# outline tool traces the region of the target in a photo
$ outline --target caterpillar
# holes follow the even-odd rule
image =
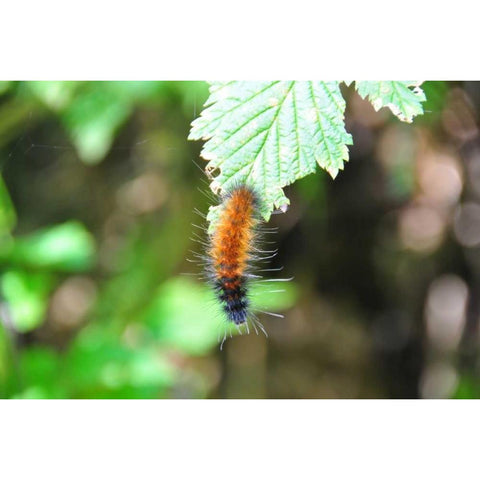
[[[258,246],[263,240],[263,235],[273,231],[265,228],[260,214],[261,208],[261,199],[252,186],[244,184],[239,184],[226,191],[221,197],[218,219],[215,221],[214,230],[209,234],[206,242],[199,238],[193,239],[202,244],[205,249],[205,255],[195,255],[204,265],[204,276],[212,288],[216,297],[222,308],[227,325],[235,326],[241,333],[242,326],[249,333],[249,321],[258,335],[258,328],[267,336],[266,331],[253,311],[250,298],[250,287],[252,281],[264,281],[261,276],[255,273],[262,271],[278,271],[282,268],[260,270],[256,268],[260,262],[266,261],[276,255],[276,251],[268,250],[261,250]],[[283,318],[283,315],[260,311],[270,315]],[[226,338],[226,330],[220,347],[221,349]],[[280,279],[274,281],[284,281],[290,279]]]
[[[210,238],[210,247],[208,253],[210,264],[207,270],[211,277],[216,293],[228,320],[237,326],[246,323],[249,313],[250,304],[247,294],[247,288],[249,263],[252,257],[253,244],[256,234],[255,228],[260,221],[257,215],[258,207],[258,198],[252,189],[242,184],[231,191],[223,200],[219,219],[214,232]]]

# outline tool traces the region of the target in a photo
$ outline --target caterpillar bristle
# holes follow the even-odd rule
[[[277,268],[261,269],[257,271],[261,272],[273,272],[282,271],[284,267],[282,266]]]
[[[199,209],[194,208],[196,209],[193,209],[193,212],[201,217],[206,220],[206,215],[198,210]]]
[[[199,229],[205,232],[208,230],[203,226],[200,226],[193,223],[191,225],[194,227]]]
[[[284,315],[280,314],[278,314],[271,312],[263,311],[259,310],[259,312],[264,314],[272,316],[278,318],[284,318]]]
[[[264,333],[265,337],[269,338],[268,337],[268,335],[263,325],[259,320],[257,316],[256,316],[253,312],[251,316],[252,322],[252,323],[254,326],[258,326],[259,329]],[[257,333],[258,336],[258,332],[255,327],[255,329]]]
[[[295,278],[293,277],[289,278],[284,278],[286,279],[281,278],[277,279],[278,278],[272,279],[267,279],[259,280],[258,283],[262,283],[279,282],[289,282],[293,280]]]

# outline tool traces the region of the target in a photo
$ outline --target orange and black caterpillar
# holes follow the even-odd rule
[[[254,245],[258,234],[258,226],[261,221],[259,214],[259,200],[253,189],[245,185],[239,185],[224,196],[219,217],[214,232],[210,237],[209,241],[207,273],[213,284],[214,288],[228,320],[236,325],[241,325],[247,322],[249,315],[250,304],[247,292],[247,284],[252,275],[249,271],[255,258],[255,249]]]
[[[201,254],[191,251],[196,260],[188,260],[203,265],[203,273],[199,276],[209,282],[223,310],[227,321],[222,345],[226,338],[228,326],[236,326],[240,334],[242,332],[241,326],[245,326],[245,332],[249,333],[249,322],[258,335],[258,328],[267,336],[265,329],[253,311],[250,301],[250,290],[251,282],[284,282],[292,279],[265,279],[257,273],[271,271],[279,271],[283,268],[258,268],[259,264],[267,261],[276,255],[276,251],[259,249],[259,244],[264,243],[263,234],[273,233],[277,230],[265,228],[260,212],[263,210],[261,200],[253,187],[243,184],[238,184],[221,195],[221,202],[217,209],[217,216],[206,239],[196,234],[192,240],[200,244],[204,250]],[[260,310],[255,311],[283,319],[283,315]],[[193,224],[206,233],[208,228]],[[202,213],[196,210],[197,214],[206,219]],[[281,292],[281,290],[274,290],[270,293]]]

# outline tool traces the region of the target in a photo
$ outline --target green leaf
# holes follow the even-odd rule
[[[102,160],[112,145],[117,129],[121,126],[131,113],[132,107],[129,99],[119,95],[105,88],[89,89],[75,97],[75,99],[64,111],[61,118],[72,139],[81,160],[88,164],[96,164]]]
[[[71,101],[62,111],[61,118],[75,146],[81,160],[88,164],[96,164],[103,160],[112,145],[118,130],[127,120],[136,106],[143,104],[149,104],[158,97],[159,93],[165,88],[165,82],[145,81],[107,81],[105,82],[88,82],[80,84],[80,88]]]
[[[263,199],[262,215],[267,221],[274,207],[281,208],[289,204],[282,188],[315,171],[317,164],[335,177],[348,159],[348,145],[352,143],[352,139],[345,129],[344,120],[345,102],[341,94],[338,82],[283,81],[269,82],[213,82],[210,88],[210,96],[200,117],[193,121],[189,139],[194,140],[202,139],[207,140],[200,155],[209,162],[206,168],[207,172],[217,173],[211,185],[213,192],[224,191],[239,183],[251,184]]]
[[[412,122],[415,116],[423,114],[423,108],[421,102],[426,100],[425,94],[419,86],[421,82],[415,81],[356,81],[356,88],[361,97],[369,100],[377,111],[383,107],[388,107],[392,112],[396,116],[401,120],[410,123]]]
[[[48,302],[49,294],[53,284],[51,275],[43,273],[29,273],[19,270],[10,270],[3,274],[1,281],[2,292],[12,316],[13,323],[16,329],[21,332],[29,331],[39,326],[44,320]]]
[[[7,92],[11,86],[11,84],[14,82],[8,81],[0,81],[0,95]]]
[[[39,99],[51,109],[57,111],[62,109],[70,103],[79,84],[73,81],[35,81],[31,82],[25,82],[26,88],[32,92],[34,96]]]
[[[10,198],[8,190],[4,182],[2,177],[0,175],[0,235],[6,234],[12,230],[16,223],[16,213],[12,202]]]
[[[427,81],[422,84],[422,89],[427,99],[423,105],[425,115],[419,119],[425,124],[437,122],[441,121],[442,113],[446,105],[449,91],[449,86],[447,81]]]
[[[16,240],[8,247],[0,249],[0,260],[7,260],[11,263],[27,267],[53,269],[63,271],[83,271],[91,267],[94,261],[95,249],[94,239],[81,223],[74,221],[70,221],[63,224],[47,228]]]
[[[166,82],[144,81],[117,81],[95,82],[51,81],[24,82],[26,90],[50,108],[58,113],[74,145],[81,160],[88,164],[95,164],[103,160],[113,143],[117,130],[124,124],[136,105],[151,102],[165,87]]]
[[[207,287],[180,277],[171,279],[160,287],[156,296],[145,312],[145,322],[152,332],[158,342],[177,348],[183,352],[195,355],[204,354],[217,344],[220,331],[223,335],[223,316],[221,310],[215,302],[212,294]]]
[[[73,342],[64,359],[65,371],[65,380],[69,385],[69,389],[75,397],[86,398],[147,398],[158,395],[165,389],[173,384],[178,374],[175,367],[159,352],[157,344],[150,346],[142,342],[134,347],[127,346],[124,336],[119,335],[111,325],[101,325],[97,323],[92,323],[80,332]]]
[[[9,375],[10,370],[12,367],[10,363],[10,352],[9,339],[8,334],[5,327],[6,321],[4,320],[5,312],[1,312],[3,322],[0,322],[0,398],[5,398],[6,387],[7,379]]]
[[[476,399],[480,398],[480,385],[478,377],[466,374],[461,376],[461,377],[456,390],[452,398],[461,399]]]
[[[151,81],[107,81],[103,82],[94,82],[95,90],[99,90],[109,95],[114,95],[131,105],[132,107],[136,104],[152,101],[164,88],[165,82]]]

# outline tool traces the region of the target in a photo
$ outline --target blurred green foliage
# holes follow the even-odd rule
[[[2,276],[2,292],[11,314],[12,318],[12,324],[18,332],[24,332],[38,327],[44,319],[46,312],[48,297],[51,290],[52,282],[52,277],[48,274],[36,272],[32,273],[28,272],[11,270],[6,272]]]
[[[12,203],[7,189],[5,183],[0,175],[0,235],[4,236],[8,234],[14,226],[16,222],[16,214]]]
[[[280,253],[267,268],[285,267],[284,271],[264,274],[270,278],[295,276],[292,282],[257,284],[250,293],[256,310],[287,313],[283,320],[258,313],[270,336],[235,337],[236,329],[226,330],[222,313],[206,283],[193,275],[201,269],[186,260],[203,248],[192,241],[193,224],[203,223],[193,209],[206,213],[212,203],[200,156],[201,142],[187,142],[191,121],[198,116],[209,93],[205,82],[0,82],[0,398],[259,398],[428,397],[479,398],[478,291],[480,249],[462,244],[458,221],[465,202],[478,205],[478,115],[480,111],[480,82],[425,82],[425,114],[407,126],[383,110],[377,112],[351,88],[345,87],[347,129],[356,142],[349,150],[351,160],[334,182],[320,169],[285,189],[292,202],[287,215],[273,215],[269,225],[279,230],[271,239]],[[458,284],[469,294],[464,307],[445,309],[466,314],[453,325],[464,325],[460,339],[437,330],[450,324],[428,316],[433,299],[453,302]],[[437,284],[436,279],[444,275],[457,281]],[[436,298],[431,285],[445,287]],[[218,346],[224,334],[228,336],[221,352]]]
[[[92,237],[82,224],[74,221],[70,221],[64,224],[40,230],[23,238],[13,239],[1,253],[3,260],[13,264],[31,268],[64,271],[79,271],[86,270],[92,267],[94,260],[95,247]]]
[[[192,210],[207,201],[196,189],[200,175],[192,161],[197,159],[199,146],[186,141],[190,123],[205,100],[209,89],[204,82],[4,82],[0,83],[0,159],[5,180],[0,177],[0,307],[0,396],[14,398],[157,398],[176,396],[207,396],[209,381],[188,364],[218,349],[218,338],[224,335],[224,322],[210,291],[200,280],[181,275],[198,271],[185,262],[194,218]],[[296,299],[294,284],[288,284],[284,296],[257,291],[254,300],[272,311],[288,308]],[[132,143],[114,146],[120,133]]]

